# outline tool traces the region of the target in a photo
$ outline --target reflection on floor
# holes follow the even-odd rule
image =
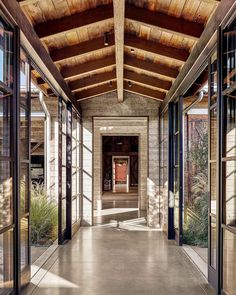
[[[214,294],[213,291],[184,253],[182,249],[166,239],[166,236],[160,231],[149,231],[145,224],[145,220],[141,219],[134,221],[130,221],[130,229],[122,230],[111,225],[99,225],[95,227],[91,227],[81,228],[72,241],[63,246],[59,247],[44,266],[44,272],[42,277],[35,286],[31,284],[35,288],[33,294],[38,295],[125,295],[198,295]],[[145,230],[138,230],[137,225],[147,229]],[[133,226],[137,230],[132,230],[132,222]]]
[[[147,216],[145,211],[139,211],[138,206],[138,195],[137,190],[133,190],[128,193],[122,193],[104,192],[102,199],[102,210],[94,210],[94,225],[102,224],[106,224],[112,222],[118,222]]]

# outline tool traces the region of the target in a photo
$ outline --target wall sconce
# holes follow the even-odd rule
[[[106,33],[108,32],[104,33],[104,45],[107,46],[109,45],[108,38],[108,33]]]

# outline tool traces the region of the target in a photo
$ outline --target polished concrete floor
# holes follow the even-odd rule
[[[139,227],[139,219],[130,220],[130,227],[122,227],[118,228],[110,224],[102,225],[93,227],[81,228],[72,241],[58,248],[45,265],[40,279],[33,279],[31,286],[34,295],[73,295],[152,295],[199,295],[214,294],[213,291],[184,253],[182,249],[176,246],[173,242],[167,241],[165,234],[157,230],[150,230],[146,227],[143,218]],[[129,224],[128,220],[124,224]]]

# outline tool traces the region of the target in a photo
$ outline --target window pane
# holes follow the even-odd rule
[[[225,213],[226,219],[225,223],[232,226],[236,226],[236,161],[227,161],[225,164],[225,177],[226,181],[225,192],[225,205],[226,215]]]
[[[11,107],[11,98],[10,98],[5,97],[4,99],[0,93],[0,156],[10,156],[10,131],[11,115],[10,111]]]
[[[13,78],[13,33],[11,28],[0,18],[0,81],[7,85],[8,87],[12,88]]]
[[[0,161],[0,228],[7,226],[12,224],[12,212],[13,208],[12,191],[12,180],[11,173],[10,162],[4,161]]]
[[[226,155],[224,156],[229,157],[236,156],[236,91],[233,91],[230,95],[234,97],[228,97],[227,100],[227,111],[226,130]]]
[[[216,160],[216,156],[217,138],[217,120],[216,116],[217,116],[215,107],[210,113],[210,154],[211,160]]]
[[[77,220],[77,211],[76,213],[77,207],[77,203],[76,205],[77,199],[75,195],[75,198],[72,199],[72,224],[76,222]]]
[[[21,108],[20,111],[20,160],[28,160],[29,158],[29,112],[23,108]]]
[[[227,230],[224,230],[223,255],[223,289],[230,295],[235,295],[236,287],[236,250],[235,252],[236,246],[236,235],[232,233]]]
[[[26,56],[24,54],[22,50],[21,51],[20,71],[20,101],[21,105],[27,108],[29,107],[28,103],[29,85],[29,73],[28,71],[29,67]]]
[[[217,187],[216,180],[216,163],[211,163],[210,166],[210,191],[211,205],[211,209],[210,207],[211,213],[212,213],[216,215],[216,191]]]
[[[29,211],[28,200],[29,202],[29,165],[26,163],[21,163],[20,168],[20,177],[21,175],[20,184],[20,192],[21,210],[21,214],[23,215]]]
[[[216,235],[216,219],[212,217],[211,219],[211,223],[210,238],[210,253],[211,251],[210,260],[210,264],[215,270],[216,268],[216,242],[217,244]]]
[[[217,99],[217,52],[215,52],[211,59],[211,80],[210,89],[211,105],[215,104]]]
[[[80,217],[80,196],[77,196],[77,221]]]
[[[8,293],[13,287],[13,230],[10,230],[0,235],[0,270],[1,268],[0,277],[0,294],[8,294]]]
[[[29,262],[28,250],[29,248],[29,222],[28,218],[22,218],[21,221],[21,269],[28,266]]]

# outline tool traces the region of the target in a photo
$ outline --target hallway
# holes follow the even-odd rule
[[[175,246],[173,242],[168,242],[165,235],[161,232],[156,230],[148,230],[144,226],[142,230],[135,231],[131,229],[130,231],[108,227],[87,227],[80,230],[76,235],[74,239],[64,246],[61,246],[52,256],[47,263],[48,270],[33,293],[35,295],[53,294],[54,295],[65,294],[69,295],[73,294],[80,295],[139,295],[172,295],[195,295],[214,294],[207,283],[188,259],[180,248]]]

